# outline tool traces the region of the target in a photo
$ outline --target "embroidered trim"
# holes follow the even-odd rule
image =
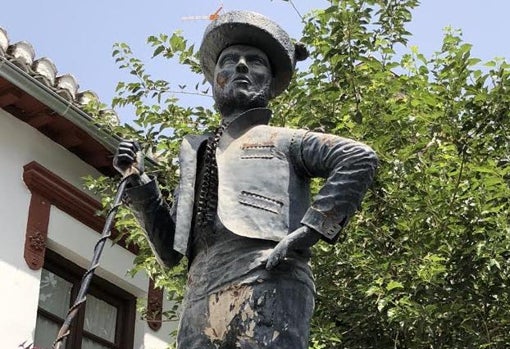
[[[241,148],[242,150],[257,149],[271,149],[275,148],[275,145],[271,144],[267,145],[261,144],[243,144]]]
[[[274,149],[276,148],[274,144],[243,144],[241,149],[246,152],[239,157],[242,159],[270,159],[274,158]]]
[[[264,210],[272,213],[279,214],[284,204],[280,201],[267,197],[257,194],[245,191],[242,191],[239,196],[239,202],[244,205]]]
[[[240,204],[247,206],[253,207],[255,208],[264,210],[275,214],[279,214],[280,212],[274,209],[268,208],[270,207],[265,207],[257,205],[253,203],[249,203],[241,200],[239,200]]]
[[[242,154],[241,159],[271,159],[275,157],[272,155],[243,155]]]

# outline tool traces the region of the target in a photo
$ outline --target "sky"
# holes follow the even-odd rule
[[[292,3],[280,0],[148,0],[135,2],[131,0],[82,1],[62,0],[0,0],[0,26],[6,30],[11,43],[24,40],[32,44],[36,53],[36,58],[49,57],[57,67],[59,74],[71,73],[75,76],[82,90],[94,90],[103,103],[110,104],[117,82],[129,78],[126,72],[119,70],[112,57],[112,45],[117,42],[124,42],[130,45],[136,55],[148,61],[152,51],[146,43],[147,36],[162,33],[170,34],[177,30],[181,30],[190,43],[194,43],[198,47],[204,30],[209,22],[205,20],[183,20],[183,17],[209,15],[223,5],[223,11],[243,9],[259,12],[278,22],[293,38],[299,39],[303,25],[300,16],[315,8],[324,8],[329,2],[325,0],[293,0]],[[462,30],[464,41],[473,44],[473,56],[486,60],[496,57],[510,58],[510,48],[507,37],[510,30],[510,23],[507,19],[510,8],[510,0],[422,0],[422,4],[413,12],[413,19],[407,28],[413,35],[408,44],[418,46],[422,53],[429,55],[440,48],[444,27],[449,26]],[[165,61],[160,61],[149,66],[149,72],[156,78],[161,78],[170,81],[176,89],[178,84],[188,83],[192,86],[201,79],[185,73],[182,68]],[[212,105],[212,100],[207,97],[178,96],[191,105]],[[121,122],[129,122],[131,116],[122,111],[120,116]]]

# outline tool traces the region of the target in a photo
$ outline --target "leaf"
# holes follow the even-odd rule
[[[154,51],[152,56],[153,58],[157,56],[162,53],[165,49],[165,47],[161,45],[162,46],[158,46]]]
[[[393,280],[386,285],[386,289],[387,291],[391,291],[395,289],[400,289],[404,288],[403,283]]]

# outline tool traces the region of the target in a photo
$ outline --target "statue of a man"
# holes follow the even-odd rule
[[[133,176],[127,193],[129,205],[145,231],[155,254],[164,266],[173,267],[185,255],[188,259],[189,266],[187,288],[182,310],[177,340],[179,349],[253,348],[308,349],[309,325],[314,306],[314,283],[309,263],[311,246],[321,239],[331,243],[335,242],[341,230],[359,207],[365,192],[372,181],[377,164],[377,157],[368,146],[346,138],[302,130],[267,126],[272,114],[267,108],[268,101],[283,92],[290,82],[296,61],[306,58],[307,53],[303,46],[292,42],[287,34],[275,23],[260,14],[244,11],[234,11],[222,15],[207,27],[200,50],[201,66],[206,78],[212,84],[215,103],[223,119],[215,134],[184,137],[180,157],[180,183],[176,191],[176,198],[170,208],[161,196],[157,183],[143,172],[143,162],[139,146],[133,142],[121,142],[114,160],[115,167],[123,174],[134,166],[141,175]],[[312,177],[324,177],[325,181],[317,196],[311,202],[309,182]]]

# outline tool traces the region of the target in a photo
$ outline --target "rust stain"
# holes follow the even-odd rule
[[[256,322],[253,320],[251,320],[248,325],[247,327],[246,334],[249,338],[253,338],[255,336],[255,332]]]
[[[216,82],[220,88],[224,88],[228,80],[228,76],[227,74],[223,72],[219,72],[216,78]]]
[[[252,287],[248,285],[235,285],[228,289],[217,293],[209,297],[209,326],[203,332],[210,338],[212,342],[224,340],[230,329],[230,324],[236,315],[241,314],[241,319],[243,322],[250,321],[247,327],[252,335],[255,327],[255,321],[251,320],[256,316],[256,312],[252,308],[249,301],[252,297],[253,293]]]

